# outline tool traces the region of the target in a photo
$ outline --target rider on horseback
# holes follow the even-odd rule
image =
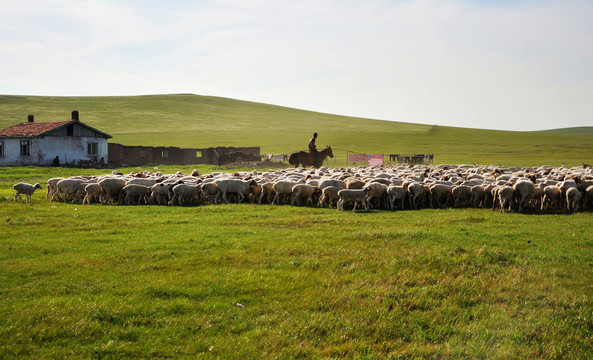
[[[320,163],[320,153],[317,151],[315,143],[318,135],[319,134],[315,133],[313,134],[313,138],[311,138],[309,142],[308,147],[311,153],[313,153],[314,157],[314,164],[316,165]]]

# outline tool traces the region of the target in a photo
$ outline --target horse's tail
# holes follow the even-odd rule
[[[289,158],[289,164],[294,165],[298,164],[298,153],[292,153]]]

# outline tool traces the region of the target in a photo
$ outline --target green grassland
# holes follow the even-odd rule
[[[34,195],[32,204],[14,203],[12,185],[15,181],[37,182],[57,175],[100,174],[101,170],[26,167],[0,169],[0,359],[82,359],[211,358],[236,359],[283,358],[344,358],[373,359],[394,358],[589,359],[593,357],[593,237],[591,212],[519,214],[476,209],[350,212],[304,207],[239,204],[183,207],[153,206],[110,206],[51,203],[44,198],[45,188]],[[192,171],[188,168],[159,167],[165,173]],[[198,167],[204,174],[218,168]]]
[[[260,146],[262,153],[288,153],[304,149],[313,132],[319,132],[319,146],[331,145],[338,159],[345,159],[346,150],[365,153],[435,154],[435,163],[458,163],[501,164],[506,166],[561,165],[573,166],[593,162],[593,127],[531,132],[500,131],[425,125],[339,116],[225,98],[185,94],[113,97],[70,97],[0,96],[0,129],[26,120],[29,113],[35,115],[36,121],[61,121],[69,119],[71,110],[79,109],[82,121],[113,136],[110,141],[128,145],[173,146],[199,148],[215,146]],[[437,124],[439,119],[426,119]],[[343,164],[339,161],[333,165]]]

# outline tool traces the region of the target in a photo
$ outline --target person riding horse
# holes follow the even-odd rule
[[[314,154],[315,160],[315,164],[318,164],[319,162],[319,153],[316,148],[316,144],[315,144],[318,134],[314,132],[313,136],[314,137],[310,139],[308,146],[309,150]]]

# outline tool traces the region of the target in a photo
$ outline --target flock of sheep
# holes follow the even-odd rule
[[[53,178],[48,180],[46,197],[52,202],[58,199],[71,202],[111,204],[194,205],[242,202],[332,207],[342,211],[346,208],[382,209],[386,210],[453,207],[489,207],[502,211],[514,209],[521,211],[527,208],[543,210],[548,209],[575,211],[593,208],[593,169],[584,164],[573,168],[546,166],[522,168],[506,168],[498,166],[458,165],[406,165],[374,167],[305,169],[293,168],[277,170],[229,173],[216,172],[203,175],[196,170],[189,174],[164,174],[146,171],[127,174],[115,173],[97,176],[75,176],[68,178]],[[15,202],[21,193],[27,195],[27,203],[35,190],[41,188],[40,184],[33,185],[20,183],[15,185]]]

